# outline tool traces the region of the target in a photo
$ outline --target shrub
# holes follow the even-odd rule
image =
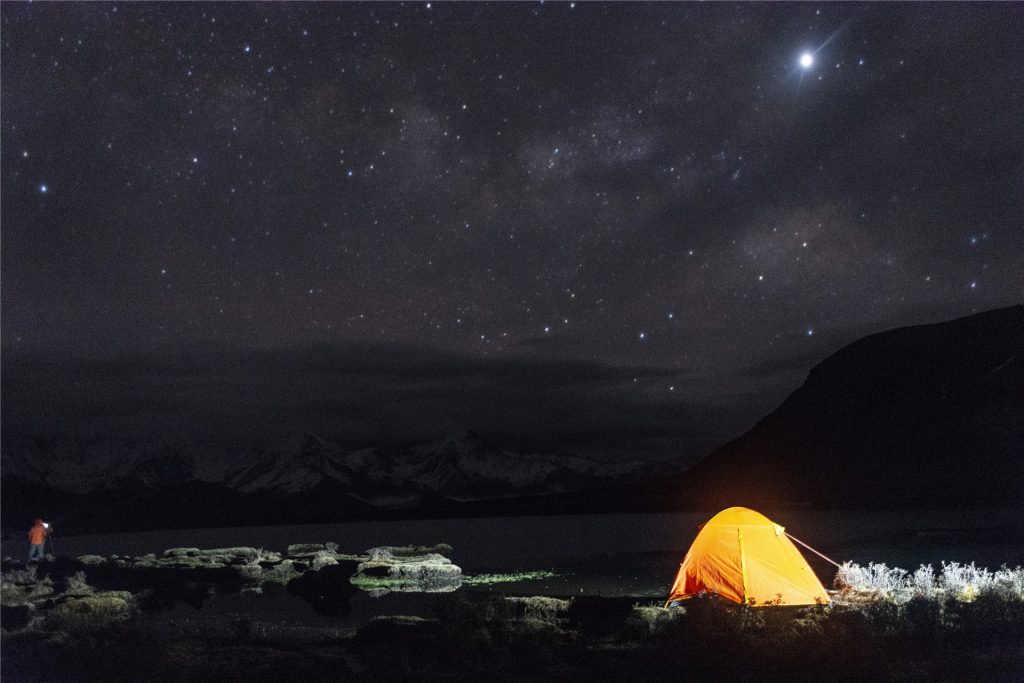
[[[1006,601],[1024,601],[1024,568],[1019,566],[1011,569],[1004,565],[993,574],[991,584],[987,591]]]
[[[970,601],[976,598],[982,590],[987,590],[992,582],[993,574],[986,569],[976,567],[973,562],[969,565],[964,565],[954,562],[947,563],[943,562],[941,573],[936,582],[938,588],[957,599],[964,601]]]
[[[933,567],[930,565],[921,565],[910,577],[910,583],[914,590],[914,596],[927,597],[933,595],[936,588],[936,580]]]
[[[508,597],[507,600],[524,608],[524,618],[540,620],[553,624],[557,623],[558,615],[567,611],[573,600],[539,596],[530,597]]]
[[[905,602],[913,597],[914,591],[906,571],[899,568],[889,568],[883,563],[869,563],[866,567],[847,561],[840,566],[834,581],[835,587],[846,592],[850,591],[875,593],[880,598],[899,603]]]
[[[889,568],[884,564],[869,563],[867,567],[848,562],[841,565],[835,579],[835,586],[843,592],[841,601],[856,602],[856,593],[868,593],[875,599],[900,605],[915,598],[932,601],[942,601],[953,599],[963,602],[971,602],[982,596],[988,596],[1005,602],[1024,601],[1024,568],[1018,567],[1011,569],[1004,565],[995,572],[977,566],[973,563],[966,565],[954,562],[942,562],[940,570],[937,574],[931,565],[922,565],[912,575],[900,568]]]
[[[633,609],[626,622],[626,630],[628,635],[642,637],[661,634],[665,632],[674,621],[687,612],[684,607],[664,608],[659,604],[641,605],[637,603],[633,605]]]

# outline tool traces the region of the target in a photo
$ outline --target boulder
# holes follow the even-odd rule
[[[292,560],[286,559],[277,564],[270,566],[264,566],[261,577],[264,582],[270,582],[286,584],[293,579],[299,576],[300,572],[297,571]]]
[[[7,606],[13,606],[26,604],[47,598],[53,595],[55,591],[52,586],[39,583],[19,584],[9,583],[5,581],[0,586],[0,604]]]
[[[254,548],[250,547],[226,547],[224,548],[200,549],[198,553],[198,557],[207,557],[225,564],[229,564],[234,561],[241,562],[253,561],[257,559],[258,555],[258,551]]]
[[[282,562],[282,556],[280,553],[272,551],[258,551],[258,554],[254,561],[258,562],[265,567],[277,564]]]
[[[287,555],[293,557],[312,556],[319,552],[327,550],[326,545],[321,543],[315,543],[311,544],[290,544],[287,548]]]
[[[46,615],[47,627],[55,629],[80,628],[88,629],[100,628],[116,622],[129,620],[134,611],[134,603],[131,593],[124,591],[105,591],[86,596],[65,598],[56,604]]]
[[[353,583],[361,588],[378,592],[383,589],[407,592],[446,592],[454,590],[461,585],[461,568],[442,555],[421,548],[384,546],[370,549],[367,553],[368,559],[359,564]]]

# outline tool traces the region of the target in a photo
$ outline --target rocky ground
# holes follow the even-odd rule
[[[449,547],[381,547],[359,554],[342,554],[334,544],[290,545],[284,553],[250,548],[171,548],[159,556],[51,558],[34,565],[4,559],[0,595],[3,655],[1,672],[3,681],[236,681],[413,679],[440,680],[620,680],[630,678],[649,680],[1020,680],[1024,675],[1024,602],[981,596],[965,600],[891,602],[839,596],[836,605],[801,608],[744,608],[707,597],[670,609],[632,598],[544,597],[461,589],[502,581],[501,577],[463,577]],[[393,609],[352,624],[350,610],[355,597],[373,595]],[[212,606],[219,599],[241,599],[263,611],[258,619],[228,616]],[[283,606],[297,604],[310,618],[295,622],[284,618]],[[214,613],[211,619],[180,619],[182,604],[193,614]]]

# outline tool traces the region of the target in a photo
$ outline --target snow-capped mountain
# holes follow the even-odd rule
[[[348,451],[309,434],[295,450],[264,453],[253,462],[228,478],[227,486],[243,492],[267,491],[281,496],[300,493],[322,486],[340,487],[351,497],[376,505],[398,505],[414,502],[420,495],[431,494],[458,501],[558,493],[578,490],[639,476],[645,468],[640,462],[605,463],[565,453],[537,454],[508,451],[487,442],[473,432],[457,432],[435,443],[397,449],[370,448]]]
[[[232,467],[225,462],[209,463],[218,456],[204,453],[204,468],[197,467],[199,457],[154,440],[135,442],[54,440],[49,442],[27,439],[5,441],[2,462],[3,478],[78,494],[122,490],[156,490],[191,482],[211,484],[242,494],[267,494],[274,498],[288,498],[316,490],[347,497],[374,507],[398,508],[413,507],[428,496],[457,502],[572,492],[631,480],[649,473],[649,467],[638,461],[607,463],[567,453],[521,453],[503,449],[470,432],[462,430],[436,442],[402,448],[366,448],[349,450],[310,434],[274,450],[260,450]]]
[[[286,494],[312,489],[326,481],[335,480],[345,480],[345,474],[339,466],[336,447],[313,435],[306,434],[296,447],[257,453],[254,461],[227,475],[224,483],[230,488],[245,492],[265,490],[280,494]]]

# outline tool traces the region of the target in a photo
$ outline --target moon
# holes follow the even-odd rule
[[[814,61],[814,56],[809,52],[805,52],[800,56],[799,61],[800,66],[805,69],[809,69],[813,65]]]

